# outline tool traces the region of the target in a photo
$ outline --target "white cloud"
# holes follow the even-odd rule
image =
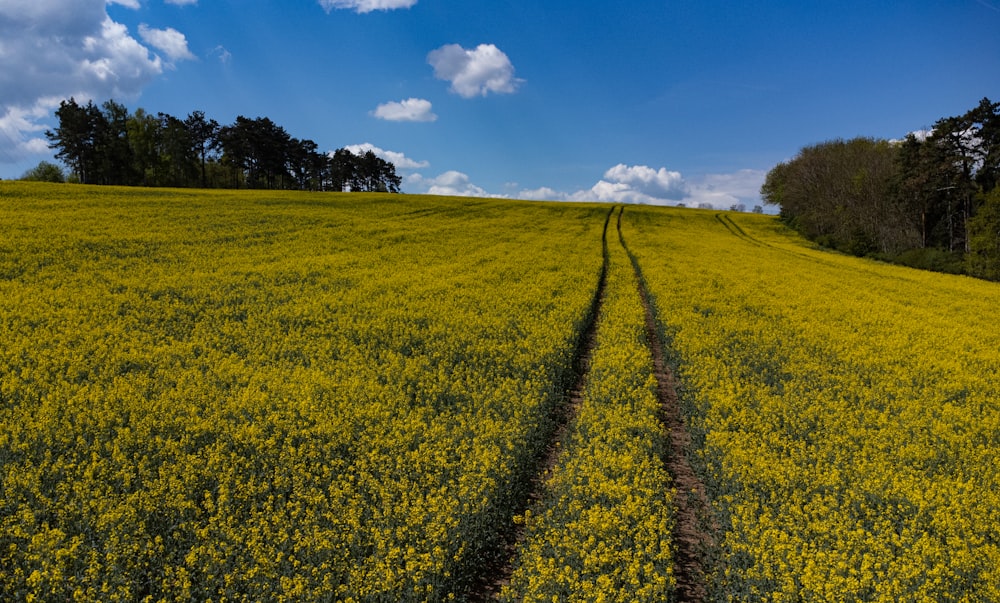
[[[222,45],[218,45],[207,54],[218,59],[220,63],[224,64],[228,64],[232,58],[232,54]]]
[[[534,198],[553,200],[584,201],[595,201],[615,203],[652,204],[662,205],[672,204],[684,199],[688,193],[688,185],[680,173],[663,168],[655,169],[644,165],[632,166],[618,164],[605,172],[602,179],[589,189],[568,193],[559,192],[547,187],[533,190],[522,191],[518,196],[524,199]]]
[[[467,174],[452,169],[432,178],[426,178],[419,174],[412,174],[406,178],[406,184],[409,192],[434,195],[476,197],[506,198],[506,195],[492,194],[481,187],[473,183]]]
[[[106,0],[9,0],[0,3],[0,161],[13,162],[24,159],[27,154],[43,152],[39,132],[49,127],[38,123],[47,119],[60,100],[73,96],[79,101],[133,98],[154,78],[163,73],[163,60],[130,35],[126,27],[108,17]],[[116,4],[132,8],[139,8],[136,0],[114,0]]]
[[[691,181],[687,201],[688,205],[706,202],[718,208],[728,208],[734,204],[745,204],[749,206],[761,204],[760,190],[766,178],[767,170],[758,170],[744,169],[735,172],[723,174],[707,174]]]
[[[396,9],[409,8],[416,4],[418,0],[319,0],[319,4],[329,13],[332,9],[352,9],[359,13],[368,13],[376,10],[387,11]]]
[[[166,4],[171,4],[179,6],[192,5],[197,4],[197,0],[166,0]]]
[[[117,4],[123,6],[127,8],[135,9],[139,9],[140,5],[139,0],[107,0],[107,4]]]
[[[569,201],[596,201],[614,203],[630,203],[660,205],[674,205],[682,203],[688,206],[710,205],[719,209],[726,209],[736,204],[752,206],[760,203],[759,191],[767,172],[760,170],[745,170],[724,174],[709,174],[687,179],[678,172],[663,168],[655,169],[645,166],[629,166],[620,163],[604,173],[604,178],[589,189],[569,193],[546,187],[520,191],[516,196],[522,199]]]
[[[602,179],[590,188],[569,192],[545,186],[517,191],[518,184],[510,182],[505,185],[508,194],[495,194],[474,183],[468,175],[451,169],[431,179],[415,172],[404,179],[406,192],[440,195],[582,202],[595,202],[664,205],[709,206],[719,209],[729,209],[732,205],[742,204],[749,208],[761,204],[759,190],[766,176],[766,171],[745,169],[729,173],[700,175],[690,178],[683,177],[679,172],[661,168],[656,169],[643,165],[631,166],[619,164],[605,171]],[[347,147],[354,152],[366,150],[370,145]]]
[[[654,169],[647,166],[628,166],[624,164],[618,164],[607,171],[604,175],[603,183],[612,185],[601,187],[605,190],[628,190],[653,199],[666,199],[675,200],[683,198],[688,190],[680,173],[675,171],[669,171],[665,168]]]
[[[38,135],[46,128],[38,124],[34,121],[49,114],[51,101],[47,101],[36,108],[26,110],[16,107],[7,109],[5,114],[0,117],[0,163],[14,163],[29,155],[47,153],[49,149],[47,140]]]
[[[908,133],[907,136],[913,135],[918,142],[925,142],[934,132],[934,128],[929,129],[922,129],[913,131]],[[903,142],[906,137],[899,139],[890,139],[888,143],[895,144],[899,144]]]
[[[551,188],[543,186],[539,188],[523,190],[517,193],[516,197],[523,200],[544,200],[565,201],[569,200],[569,195]]]
[[[657,199],[635,190],[626,183],[616,182],[609,182],[605,180],[601,180],[588,191],[581,191],[573,194],[569,199],[580,201],[597,201],[617,203],[652,204],[656,204]]]
[[[343,147],[355,155],[362,155],[368,151],[372,151],[377,156],[394,164],[397,169],[419,169],[428,167],[430,164],[426,161],[416,161],[407,157],[403,153],[385,150],[378,147],[368,142],[357,145],[350,145]]]
[[[489,196],[487,192],[482,188],[472,183],[467,175],[461,172],[452,170],[444,173],[431,180],[427,193],[434,195],[467,196],[473,196],[482,197]]]
[[[186,60],[194,60],[195,56],[189,51],[186,38],[184,34],[172,28],[160,29],[152,29],[144,23],[139,25],[139,33],[143,40],[165,54],[171,61]]]
[[[514,77],[514,68],[508,57],[493,44],[482,44],[472,50],[467,50],[456,44],[449,44],[428,53],[427,61],[434,69],[436,78],[450,82],[452,91],[465,98],[471,98],[477,96],[486,96],[489,92],[498,93],[514,93],[523,80]]]
[[[379,105],[373,113],[374,116],[380,119],[391,121],[426,122],[432,122],[437,119],[437,115],[432,112],[432,104],[427,100],[415,98],[410,98],[399,102],[390,102]]]
[[[30,8],[19,10],[20,6],[0,5],[0,40],[4,51],[0,54],[0,106],[32,107],[39,98],[75,94],[101,96],[133,96],[151,79],[162,72],[162,61],[129,35],[125,26],[110,19],[104,12],[104,2],[91,0],[79,4],[98,6],[79,6],[73,1],[61,0],[45,3],[37,2]],[[65,12],[78,18],[67,19]]]

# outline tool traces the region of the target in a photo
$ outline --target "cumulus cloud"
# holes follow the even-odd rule
[[[449,170],[435,177],[426,177],[418,173],[409,174],[404,181],[407,192],[441,195],[560,201],[620,203],[659,205],[685,205],[691,207],[711,207],[724,210],[739,204],[750,207],[761,203],[759,190],[766,176],[766,171],[745,169],[729,173],[698,175],[687,179],[677,171],[640,165],[634,166],[619,164],[605,171],[602,179],[590,188],[569,192],[546,186],[519,190],[516,183],[506,183],[507,194],[495,194],[476,184],[463,172]]]
[[[415,191],[433,195],[479,197],[499,197],[503,195],[492,195],[483,188],[472,183],[468,175],[454,170],[449,170],[433,178],[426,178],[418,174],[414,174],[407,178],[407,185],[415,187]]]
[[[536,194],[538,199],[580,201],[595,201],[617,203],[652,204],[666,205],[678,202],[685,198],[689,191],[687,183],[680,173],[662,168],[656,169],[643,165],[631,166],[619,164],[605,171],[602,179],[589,189],[577,191],[573,193],[562,193],[546,187],[539,189],[523,191],[517,196],[527,199]]]
[[[407,157],[402,153],[393,151],[385,150],[376,146],[368,142],[356,145],[350,145],[343,147],[355,155],[362,155],[369,151],[373,152],[377,156],[394,164],[397,169],[419,169],[428,167],[430,164],[426,161],[416,161]]]
[[[319,4],[329,13],[332,9],[352,9],[359,13],[367,13],[377,10],[386,11],[405,8],[409,8],[416,4],[418,0],[319,0]]]
[[[0,105],[6,108],[13,106],[32,107],[42,97],[61,97],[76,93],[82,95],[133,96],[151,79],[162,72],[162,61],[128,34],[127,27],[107,17],[104,0],[54,0],[47,2],[29,2],[0,5],[0,38],[3,50],[0,54]]]
[[[425,122],[432,122],[437,119],[437,115],[432,112],[432,104],[427,100],[415,98],[411,98],[398,102],[390,102],[379,105],[372,114],[379,119],[390,121]]]
[[[8,108],[0,118],[0,163],[14,163],[29,155],[45,153],[49,150],[47,140],[39,136],[45,127],[37,124],[35,120],[47,115],[51,108],[52,101],[49,101],[27,111],[18,107]]]
[[[143,23],[139,27],[139,34],[144,41],[159,50],[168,57],[171,61],[186,60],[194,60],[195,56],[189,51],[186,38],[184,34],[172,28],[160,29],[154,29]]]
[[[161,74],[166,66],[159,53],[168,61],[192,58],[183,35],[171,29],[162,30],[145,27],[146,34],[139,34],[148,46],[131,36],[126,26],[111,19],[106,8],[111,3],[131,8],[139,8],[138,0],[16,0],[0,3],[0,161],[13,162],[25,159],[27,155],[44,151],[39,133],[47,128],[38,122],[48,119],[60,100],[73,96],[80,101],[113,98],[134,98],[153,79]]]
[[[745,170],[724,174],[709,174],[687,179],[678,172],[662,168],[656,169],[646,166],[630,166],[618,164],[605,172],[604,177],[589,189],[567,192],[544,187],[519,191],[516,196],[523,199],[566,201],[597,201],[602,202],[665,205],[709,206],[720,209],[726,209],[736,204],[754,205],[760,202],[759,191],[767,173],[760,170]]]
[[[665,168],[654,169],[645,165],[635,166],[628,166],[624,164],[618,164],[607,171],[604,175],[604,179],[599,184],[602,190],[609,191],[625,191],[653,199],[661,199],[678,200],[684,197],[687,191],[687,187],[683,178],[679,172],[669,171]]]
[[[451,83],[451,90],[465,98],[472,98],[476,96],[485,96],[489,93],[514,93],[523,80],[514,77],[514,67],[506,54],[492,44],[482,44],[471,50],[463,48],[456,44],[449,44],[430,52],[427,58],[428,63],[434,68],[435,77]]]
[[[564,192],[558,191],[549,187],[544,186],[536,189],[528,189],[522,190],[516,194],[516,198],[524,200],[544,200],[565,201],[569,200],[569,195]]]

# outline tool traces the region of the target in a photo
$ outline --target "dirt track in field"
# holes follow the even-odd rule
[[[588,319],[574,354],[572,386],[568,389],[562,403],[558,405],[552,417],[554,429],[532,475],[530,491],[518,513],[523,515],[526,510],[533,507],[542,496],[548,475],[557,463],[561,449],[559,443],[563,440],[568,426],[576,415],[582,403],[591,356],[596,344],[598,320],[604,296],[609,264],[607,234],[614,208],[606,216],[602,237],[603,261],[597,288],[591,303]],[[509,583],[515,565],[517,552],[524,540],[525,534],[523,525],[512,524],[506,527],[508,533],[503,536],[505,551],[502,564],[484,567],[473,591],[469,596],[469,602],[484,602],[496,599],[504,585]]]
[[[638,283],[638,287],[645,311],[646,333],[654,364],[654,372],[657,382],[657,392],[661,407],[661,419],[669,436],[667,457],[664,462],[676,488],[676,522],[673,535],[675,562],[674,572],[677,582],[676,602],[684,603],[701,603],[707,599],[705,568],[707,553],[713,545],[713,538],[706,526],[710,508],[704,485],[693,469],[687,456],[691,449],[691,440],[684,421],[675,387],[675,379],[665,360],[663,343],[657,327],[654,308],[644,282],[639,264],[626,245],[621,224],[624,207],[619,212],[617,223],[619,240],[631,259]]]
[[[675,600],[679,603],[701,603],[707,600],[705,568],[706,557],[713,545],[711,531],[707,526],[710,509],[704,485],[692,468],[687,456],[692,444],[686,428],[675,387],[675,379],[665,360],[663,343],[656,324],[655,311],[641,273],[639,264],[626,245],[621,222],[624,208],[620,206],[617,221],[618,240],[631,260],[638,284],[638,289],[645,311],[646,334],[653,360],[662,424],[668,435],[668,452],[664,461],[677,493],[674,502],[676,510],[674,531],[671,535],[675,560],[674,573],[677,583]],[[596,345],[596,335],[609,264],[607,233],[614,208],[605,220],[603,236],[603,263],[597,290],[593,299],[588,320],[574,356],[574,378],[572,387],[567,391],[564,402],[557,407],[552,418],[555,425],[551,437],[532,474],[530,490],[520,513],[535,505],[543,493],[547,476],[557,463],[561,449],[559,445],[583,401],[591,355]],[[504,553],[502,562],[484,567],[468,600],[474,602],[484,602],[496,599],[504,585],[508,584],[515,565],[517,552],[525,537],[523,526],[511,525],[503,536]]]

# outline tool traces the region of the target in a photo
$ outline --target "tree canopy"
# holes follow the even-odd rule
[[[887,259],[930,256],[926,253],[912,254],[912,250],[930,250],[960,258],[969,274],[997,279],[1000,274],[987,271],[992,255],[1000,255],[993,233],[1000,232],[1000,217],[993,205],[1000,172],[1000,105],[984,97],[977,106],[961,115],[939,119],[928,136],[908,135],[902,142],[864,138],[831,141],[805,147],[792,160],[779,164],[769,172],[760,193],[766,203],[780,206],[782,219],[805,236],[825,246],[858,255],[874,254]]]
[[[356,155],[343,148],[331,153],[320,153],[314,140],[294,138],[282,127],[265,117],[251,118],[238,116],[232,124],[223,126],[196,110],[183,119],[162,113],[151,114],[140,108],[131,114],[125,106],[110,100],[98,106],[92,100],[82,105],[71,98],[62,102],[56,112],[59,126],[45,133],[58,157],[81,183],[155,186],[290,189],[328,191],[378,191],[399,193],[401,182],[394,165],[370,152]]]
[[[20,180],[32,181],[51,182],[60,183],[65,182],[65,175],[61,167],[51,162],[46,161],[42,161],[36,166],[28,170],[21,176]]]
[[[829,246],[862,255],[874,251],[897,251],[913,244],[914,235],[891,192],[891,186],[896,177],[895,149],[887,142],[866,138],[857,138],[849,141],[837,140],[803,148],[792,161],[780,165],[768,174],[761,193],[767,203],[780,205],[782,214],[790,224],[808,237]]]

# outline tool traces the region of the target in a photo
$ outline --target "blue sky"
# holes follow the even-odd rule
[[[130,108],[183,116],[198,109],[225,125],[240,115],[269,117],[295,137],[312,139],[324,150],[369,146],[397,164],[405,192],[662,203],[756,204],[765,172],[803,146],[839,137],[865,136],[895,138],[931,126],[936,119],[966,112],[985,96],[1000,101],[1000,0],[788,2],[525,0],[114,0],[0,0],[0,178],[14,178],[53,153],[45,148],[43,130],[56,124],[52,113],[60,98],[116,99]]]

